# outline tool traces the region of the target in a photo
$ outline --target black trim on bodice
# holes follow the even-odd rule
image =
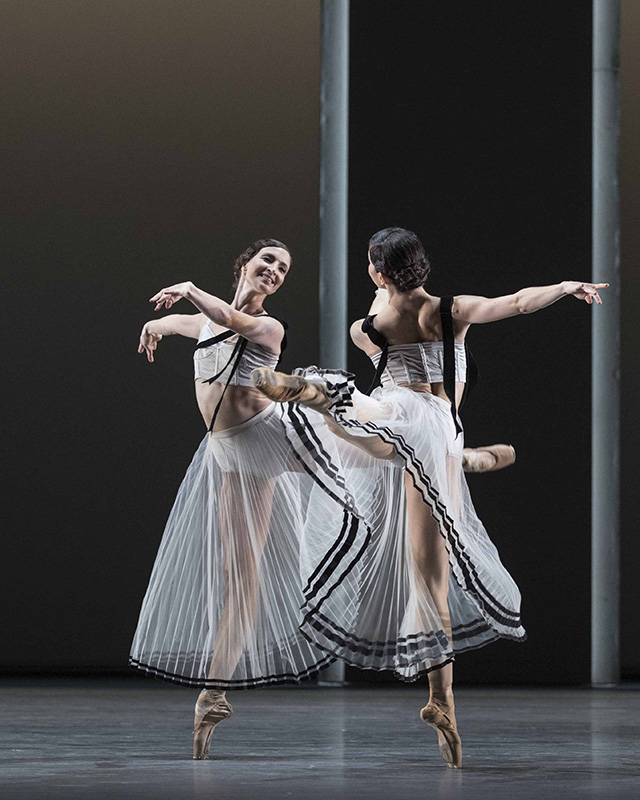
[[[451,405],[451,411],[457,434],[461,433],[462,429],[458,417],[458,408],[456,402],[455,345],[452,315],[453,295],[440,298],[440,315],[443,338],[443,387]],[[388,342],[385,336],[373,326],[376,315],[368,315],[363,321],[361,329],[369,338],[373,344],[380,348],[381,354],[368,395],[381,383],[381,377],[387,365],[388,359]],[[462,398],[459,407],[463,405],[469,393],[477,383],[479,373],[477,365],[465,339],[465,351],[467,370],[466,380]]]
[[[388,357],[388,342],[385,336],[376,329],[373,325],[373,321],[377,315],[368,315],[363,321],[361,328],[362,332],[366,333],[373,344],[380,348],[381,352],[380,359],[378,364],[371,384],[367,392],[369,395],[381,382],[381,377],[387,365]]]
[[[208,432],[212,432],[214,425],[227,389],[240,363],[249,342],[247,338],[231,330],[227,330],[215,336],[197,343],[195,350],[206,348],[237,335],[238,339],[229,359],[224,366],[217,374],[202,382],[211,384],[217,381],[217,380],[232,363],[232,367],[230,373],[224,385],[224,389],[214,410]],[[284,330],[277,367],[287,346],[287,334],[288,324],[279,318],[269,314],[260,314],[255,317],[272,317],[282,324]]]

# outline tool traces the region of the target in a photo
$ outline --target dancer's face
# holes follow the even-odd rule
[[[292,258],[286,249],[275,247],[263,247],[243,268],[243,276],[246,286],[255,289],[257,293],[268,295],[274,294],[283,282],[290,268]]]

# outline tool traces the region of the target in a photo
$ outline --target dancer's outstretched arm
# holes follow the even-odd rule
[[[200,331],[206,318],[202,313],[188,315],[174,314],[158,319],[149,321],[142,327],[138,348],[138,353],[146,353],[148,361],[152,363],[154,359],[154,353],[158,343],[164,336],[177,334],[189,338],[198,339]]]
[[[598,305],[602,303],[598,290],[607,288],[609,284],[602,283],[596,284],[585,282],[565,281],[558,284],[548,286],[526,288],[510,295],[493,298],[463,295],[455,297],[452,312],[454,318],[465,324],[480,324],[496,321],[521,314],[529,314],[551,305],[563,297],[571,295],[590,304],[595,301]]]
[[[196,287],[192,282],[186,281],[163,289],[150,298],[150,302],[155,303],[155,310],[158,311],[164,307],[168,309],[182,298],[189,300],[199,311],[215,323],[275,352],[279,351],[284,332],[282,324],[274,318],[265,316],[253,316],[240,311],[225,301]]]

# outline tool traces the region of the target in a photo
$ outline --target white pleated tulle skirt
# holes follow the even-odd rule
[[[459,496],[451,498],[447,481],[447,459],[462,452],[462,436],[456,440],[449,404],[433,396],[401,388],[377,390],[371,398],[358,393],[349,374],[312,368],[302,373],[326,380],[333,400],[331,412],[334,421],[355,438],[375,436],[397,448],[394,460],[381,460],[331,432],[324,416],[297,404],[273,404],[241,426],[206,435],[187,471],[166,526],[143,603],[130,655],[131,665],[158,677],[191,686],[227,689],[299,682],[338,658],[365,669],[389,669],[409,681],[452,660],[455,652],[478,647],[498,637],[525,639],[519,613],[520,595],[474,511],[459,461]],[[434,601],[413,562],[405,498],[405,472],[410,474],[437,522],[450,556],[451,574],[448,600],[452,634],[448,637]]]
[[[453,660],[454,653],[480,647],[500,637],[518,641],[527,639],[520,617],[520,591],[505,567],[474,509],[462,467],[463,435],[456,436],[450,405],[438,397],[399,386],[376,389],[370,398],[356,390],[351,374],[311,367],[296,373],[326,382],[332,401],[330,416],[349,436],[369,441],[373,438],[394,446],[397,455],[393,461],[383,461],[366,455],[359,448],[334,436],[334,463],[354,505],[350,510],[359,523],[336,539],[335,532],[319,525],[311,534],[315,549],[326,551],[322,567],[312,575],[305,592],[303,631],[316,645],[354,665],[368,669],[392,669],[401,679],[410,681]],[[436,521],[449,555],[450,573],[448,597],[451,630],[446,630],[434,600],[415,565],[410,541],[404,479],[406,472]],[[289,406],[289,434],[296,451],[315,475],[333,488],[332,471],[321,450],[326,436],[309,437],[302,420],[309,422],[318,415],[296,406]]]
[[[130,664],[156,676],[186,685],[224,689],[297,682],[330,663],[333,658],[308,641],[300,630],[303,578],[305,512],[314,490],[314,483],[299,466],[274,403],[245,423],[223,431],[208,433],[198,448],[181,485],[165,529],[143,604],[130,655]],[[342,516],[343,510],[334,502],[333,514]]]

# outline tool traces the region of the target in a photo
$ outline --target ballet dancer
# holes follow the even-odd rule
[[[310,477],[299,472],[272,402],[250,384],[249,373],[257,367],[276,367],[286,343],[286,324],[264,311],[265,301],[281,287],[292,265],[288,247],[273,238],[256,241],[238,257],[234,267],[234,299],[229,303],[186,282],[164,288],[150,299],[156,310],[169,309],[182,298],[191,302],[199,313],[170,315],[145,323],[137,350],[153,364],[159,342],[171,333],[198,340],[194,356],[195,395],[207,432],[188,469],[168,519],[142,607],[130,655],[130,664],[152,675],[187,686],[202,687],[195,709],[193,759],[206,759],[214,727],[233,713],[225,690],[300,681],[333,661],[299,632],[299,608],[303,601],[300,573],[301,541],[304,525],[301,496]]]
[[[440,752],[449,768],[462,766],[462,746],[456,723],[453,690],[453,653],[481,646],[499,637],[522,641],[527,637],[520,621],[520,594],[474,510],[463,473],[463,434],[458,409],[464,394],[470,366],[464,341],[470,326],[535,312],[569,295],[589,303],[601,303],[599,291],[608,285],[569,281],[550,286],[526,288],[511,295],[494,298],[472,296],[434,297],[424,287],[430,266],[418,236],[400,227],[378,231],[369,242],[369,274],[379,290],[369,315],[351,326],[352,341],[370,356],[382,385],[368,397],[357,390],[349,373],[310,367],[288,376],[268,368],[256,368],[251,380],[267,397],[297,411],[290,435],[329,482],[331,471],[321,466],[324,440],[314,444],[303,425],[321,415],[339,443],[343,468],[334,485],[343,480],[350,488],[366,530],[327,546],[331,556],[322,575],[313,577],[305,594],[305,629],[310,639],[327,651],[367,669],[392,668],[406,681],[428,673],[429,697],[419,716],[437,730]],[[408,530],[401,529],[402,507],[407,510]],[[355,465],[352,448],[361,450],[361,464]],[[364,510],[368,502],[377,507],[377,516]],[[491,456],[481,456],[490,468]],[[393,479],[393,467],[403,480]],[[366,495],[366,484],[376,488]]]

